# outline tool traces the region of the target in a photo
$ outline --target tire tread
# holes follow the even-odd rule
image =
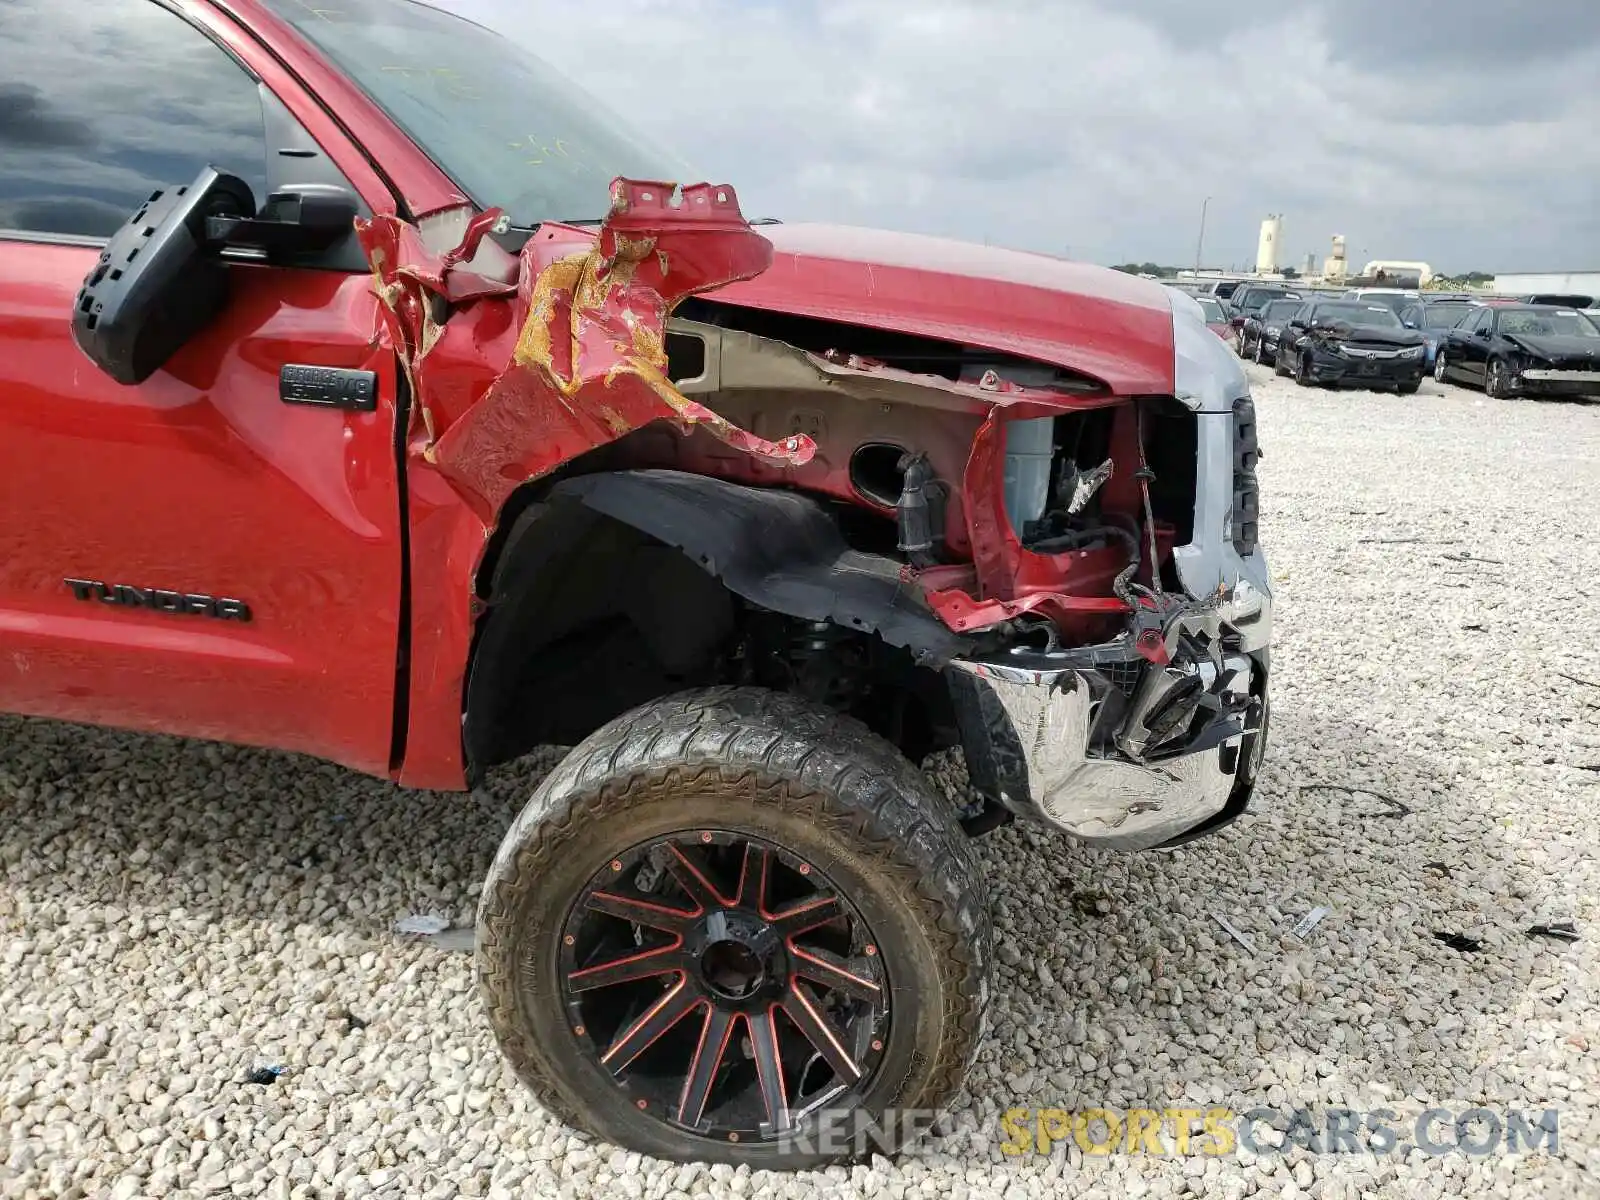
[[[947,1047],[940,1047],[923,1095],[897,1101],[915,1107],[946,1102],[958,1091],[983,1038],[993,933],[979,887],[980,871],[952,807],[896,748],[858,721],[786,694],[752,688],[720,687],[666,697],[622,715],[576,746],[542,781],[505,836],[489,870],[477,912],[479,987],[505,1056],[517,1075],[549,1111],[571,1126],[591,1128],[582,1103],[528,1037],[520,1017],[513,933],[520,899],[535,889],[544,864],[554,861],[576,837],[578,825],[606,821],[625,826],[629,810],[702,783],[720,783],[825,825],[864,858],[880,864],[895,886],[918,894],[925,929],[944,971]]]

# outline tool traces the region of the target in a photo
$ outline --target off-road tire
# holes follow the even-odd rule
[[[1310,355],[1302,353],[1296,360],[1294,375],[1294,382],[1301,387],[1311,387],[1315,386],[1311,373]]]
[[[1282,352],[1281,348],[1274,355],[1272,363],[1275,376],[1282,377],[1286,377],[1290,375],[1290,371],[1282,365]]]
[[[1449,383],[1448,372],[1448,365],[1442,349],[1436,353],[1433,369],[1433,376],[1436,381],[1442,383]]]
[[[1253,360],[1256,364],[1261,365],[1265,363],[1264,345],[1264,341],[1259,335],[1254,343],[1253,352]]]
[[[798,1169],[854,1156],[862,1147],[830,1147],[796,1138],[729,1145],[637,1111],[575,1036],[562,1001],[557,963],[564,919],[588,880],[624,849],[675,831],[714,828],[760,838],[819,865],[876,932],[893,1013],[884,1051],[859,1098],[861,1109],[875,1119],[886,1109],[939,1109],[956,1095],[981,1039],[988,994],[992,935],[975,861],[950,805],[897,749],[857,721],[791,696],[752,688],[720,688],[686,693],[645,704],[607,724],[574,749],[542,782],[505,837],[487,876],[477,918],[477,964],[481,993],[502,1052],[521,1081],[562,1121],[624,1146],[662,1158],[747,1163],[753,1168]]]

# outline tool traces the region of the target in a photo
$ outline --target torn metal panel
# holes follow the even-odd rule
[[[963,479],[963,493],[975,575],[972,587],[954,584],[929,592],[929,604],[955,632],[969,632],[1029,613],[1038,613],[1060,623],[1078,615],[1114,615],[1129,612],[1129,605],[1111,593],[1112,582],[1127,563],[1126,551],[1117,546],[1055,554],[1033,552],[1022,545],[1004,508],[1005,422],[1020,414],[1035,415],[1036,402],[1031,399],[1018,406],[997,404],[975,436]],[[1172,548],[1172,530],[1157,527],[1159,553],[1164,557]],[[1108,402],[1075,397],[1060,407]]]
[[[430,446],[437,434],[433,408],[418,376],[443,330],[435,314],[440,301],[459,303],[493,297],[508,297],[517,293],[517,261],[486,239],[500,215],[493,209],[462,221],[462,238],[454,248],[436,256],[427,249],[420,229],[392,215],[382,214],[356,222],[357,235],[372,268],[383,321],[414,400],[410,417],[423,425]]]
[[[392,217],[378,217],[357,227],[424,427],[423,454],[489,525],[512,490],[581,454],[658,419],[706,430],[730,446],[771,461],[803,465],[816,450],[809,438],[798,434],[774,443],[743,430],[683,394],[667,380],[663,330],[672,307],[684,297],[758,274],[771,262],[771,245],[748,226],[730,186],[701,184],[681,189],[668,182],[616,180],[612,186],[612,207],[597,236],[570,227],[550,226],[525,244],[516,278],[506,280],[484,238],[501,215],[491,209],[470,221],[460,245],[440,255],[430,254],[416,229]],[[441,303],[511,302],[519,331],[510,360],[479,399],[445,428],[429,399],[426,359],[441,334]]]

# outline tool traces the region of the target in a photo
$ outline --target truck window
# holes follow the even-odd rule
[[[5,36],[0,42],[0,231],[101,238],[113,233],[154,188],[189,182],[208,163],[249,182],[259,202],[264,196],[266,152],[258,84],[246,69],[193,25],[149,0],[97,0],[91,4],[65,4],[55,0],[6,0]]]
[[[345,0],[321,5],[313,0],[266,0],[267,4],[356,82],[477,205],[503,208],[515,226],[530,227],[546,220],[599,221],[609,209],[609,185],[615,176],[657,180],[705,178],[634,133],[553,67],[504,37],[440,9],[401,0]]]

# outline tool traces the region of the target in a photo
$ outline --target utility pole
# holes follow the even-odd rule
[[[1198,281],[1203,252],[1203,245],[1207,210],[1211,197],[1207,196],[1203,202],[1197,244],[1194,273],[1194,278]]]

